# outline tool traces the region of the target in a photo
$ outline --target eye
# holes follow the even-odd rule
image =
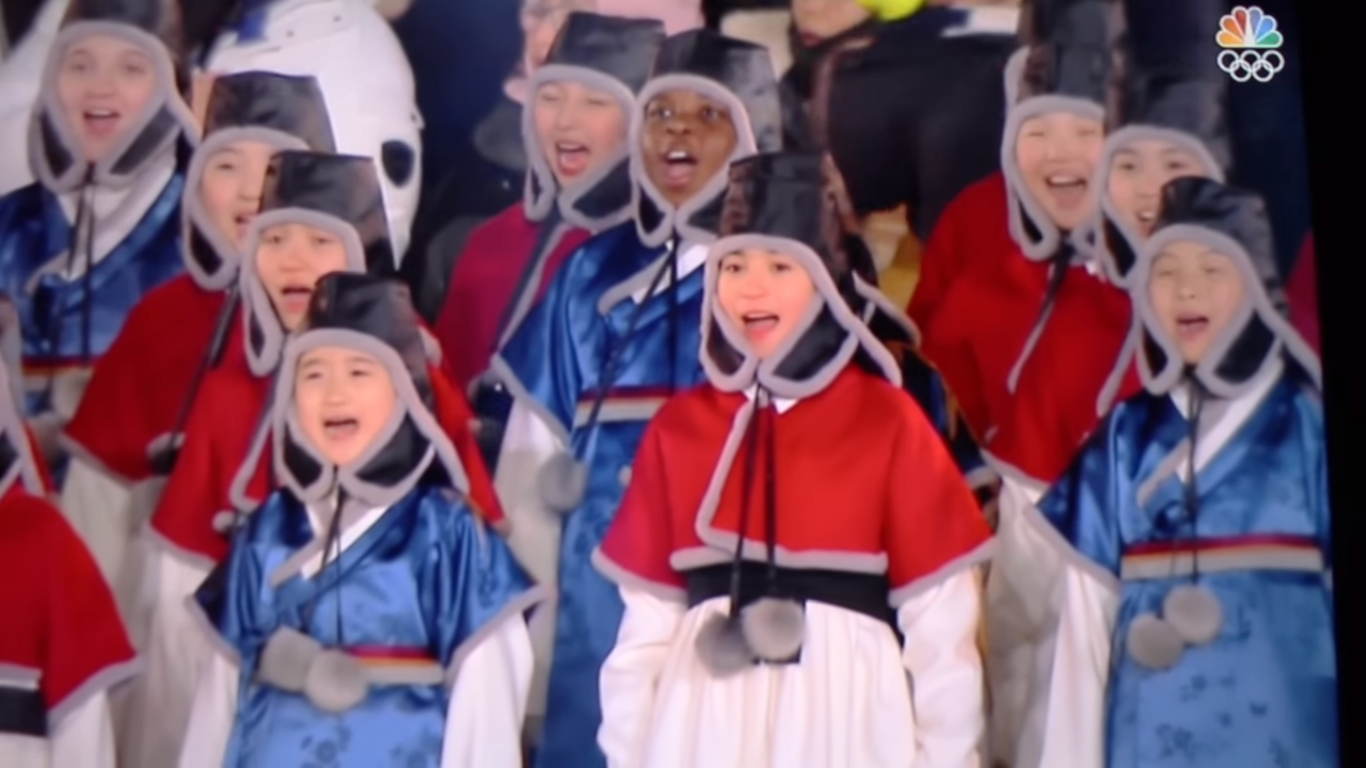
[[[371,374],[367,368],[357,367],[351,370],[350,375],[354,378],[361,378],[370,376]]]
[[[314,245],[319,248],[324,248],[336,243],[337,241],[333,238],[322,236],[314,236],[313,241]]]
[[[721,116],[720,111],[713,107],[708,106],[703,108],[700,112],[701,117],[706,121],[711,122],[718,120]]]
[[[603,108],[613,106],[613,100],[601,97],[593,97],[588,99],[588,105],[598,108]]]
[[[741,271],[741,267],[738,263],[731,261],[733,262],[726,262],[721,265],[721,271],[724,273],[737,273]]]
[[[785,262],[774,262],[771,268],[776,272],[786,272],[791,271],[792,267],[791,265]]]
[[[270,245],[278,245],[282,243],[285,238],[279,234],[266,234],[264,238],[264,242]]]
[[[313,381],[321,378],[321,373],[315,370],[311,370],[305,372],[301,378],[305,381]]]

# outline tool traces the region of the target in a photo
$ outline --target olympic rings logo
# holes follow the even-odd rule
[[[1217,61],[1219,67],[1231,76],[1235,82],[1245,82],[1252,80],[1263,83],[1270,82],[1274,75],[1280,72],[1285,67],[1285,60],[1281,53],[1275,50],[1240,50],[1226,49],[1219,53]]]

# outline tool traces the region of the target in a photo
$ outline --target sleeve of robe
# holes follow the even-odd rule
[[[60,498],[60,508],[89,548],[107,582],[112,585],[117,582],[127,542],[136,526],[131,517],[131,493],[126,486],[83,460],[79,454],[73,454],[70,459]]]
[[[518,767],[522,760],[522,728],[533,669],[531,645],[524,618],[528,610],[540,603],[546,590],[536,586],[516,561],[506,542],[470,513],[450,519],[430,562],[431,572],[421,576],[422,582],[435,585],[434,603],[436,610],[428,622],[438,659],[447,667],[451,690],[443,747],[442,768]]]
[[[980,747],[985,727],[984,672],[977,641],[981,619],[981,596],[973,569],[986,563],[993,555],[994,540],[973,496],[939,437],[923,413],[907,398],[900,415],[897,438],[889,457],[885,542],[889,564],[890,598],[904,636],[903,662],[911,677],[918,754],[914,768],[976,768],[981,765]]]
[[[1115,502],[1118,492],[1111,482],[1113,454],[1109,448],[1112,418],[1106,418],[1063,476],[1031,510],[1027,510],[1021,524],[1031,526],[1051,549],[1051,557],[1060,561],[1059,615],[1043,732],[1041,766],[1104,765],[1105,715],[1113,629],[1120,598],[1119,574],[1121,550]]]
[[[687,607],[685,580],[668,564],[672,548],[667,533],[670,518],[658,418],[648,425],[633,465],[633,476],[618,513],[592,560],[599,571],[619,585],[624,611],[615,645],[602,666],[599,679],[602,720],[597,739],[610,768],[634,768],[642,764],[646,737],[652,720],[655,687]]]

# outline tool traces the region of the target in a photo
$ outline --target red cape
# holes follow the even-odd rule
[[[1315,252],[1312,231],[1306,238],[1296,259],[1287,287],[1291,323],[1316,353],[1321,354]]]
[[[133,673],[136,654],[126,633],[110,589],[84,544],[54,505],[14,487],[0,501],[0,606],[4,607],[6,631],[0,633],[0,664],[12,665],[41,673],[40,689],[49,712],[77,703],[93,686],[106,687]]]
[[[151,520],[154,530],[173,547],[193,557],[219,562],[226,556],[230,539],[214,529],[214,517],[232,510],[231,483],[247,457],[269,395],[271,380],[251,374],[240,340],[230,346],[221,365],[206,377],[191,414],[179,458]],[[471,483],[470,503],[492,526],[501,527],[505,519],[471,428],[474,416],[463,394],[453,388],[441,370],[429,366],[438,420],[451,439]],[[260,502],[273,490],[269,482],[269,450],[261,456],[247,494]]]
[[[225,293],[204,291],[187,275],[182,275],[152,290],[136,305],[108,352],[98,361],[78,409],[64,431],[73,451],[107,474],[128,484],[150,479],[155,473],[150,461],[149,445],[173,432],[183,404],[209,344],[225,300]]]
[[[805,567],[847,571],[850,556],[886,557],[891,590],[922,583],[963,564],[964,557],[983,557],[992,533],[937,432],[908,393],[852,365],[821,392],[802,401],[762,429],[773,429],[778,527],[776,541],[785,550],[803,555]],[[673,591],[686,591],[686,580],[670,560],[678,554],[719,547],[700,538],[739,534],[745,495],[744,443],[726,479],[714,518],[707,520],[698,514],[736,415],[746,398],[704,385],[672,398],[649,424],[633,467],[631,483],[599,553],[610,571]],[[764,515],[763,482],[750,489],[751,514],[743,536],[761,547],[765,539]]]
[[[1013,395],[1006,383],[1041,311],[1048,284],[1048,264],[1026,259],[1006,229],[1007,200],[1003,177],[996,175],[967,188],[944,212],[925,252],[921,281],[908,311],[924,333],[923,353],[939,368],[974,433],[990,456],[1046,484],[1056,480],[1099,420],[1095,404],[1130,329],[1132,310],[1127,293],[1082,269],[1070,269],[1056,298],[1052,313],[1023,371]],[[1116,402],[1138,392],[1140,382],[1131,364]]]
[[[473,231],[451,275],[445,302],[435,324],[434,334],[444,352],[446,369],[461,391],[467,391],[471,382],[486,371],[498,342],[499,325],[508,306],[514,299],[520,280],[532,260],[541,225],[527,219],[523,205],[517,203]],[[573,228],[563,235],[548,258],[536,296],[540,300],[564,260],[590,237],[588,230]]]

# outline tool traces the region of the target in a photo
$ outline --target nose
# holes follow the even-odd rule
[[[668,118],[665,123],[665,129],[668,134],[675,136],[685,135],[691,132],[691,122],[683,116],[675,113]]]
[[[307,265],[307,260],[303,238],[296,236],[289,236],[279,251],[279,264],[281,272],[295,272],[302,271]]]

